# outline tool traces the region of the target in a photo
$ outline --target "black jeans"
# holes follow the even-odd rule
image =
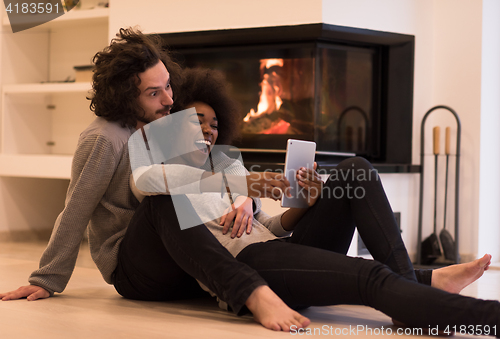
[[[322,196],[300,221],[291,237],[250,245],[238,254],[237,259],[255,269],[287,304],[294,308],[329,305],[350,304],[370,306],[408,325],[424,327],[439,325],[442,330],[447,325],[500,325],[500,304],[496,301],[484,301],[449,293],[430,287],[431,275],[429,270],[414,270],[403,243],[392,211],[379,179],[370,164],[362,158],[352,158],[341,163],[325,185]],[[355,226],[375,260],[346,257]]]
[[[114,273],[114,286],[119,294],[129,299],[159,301],[185,299],[207,295],[201,288],[195,278],[200,281],[225,302],[237,313],[245,312],[244,304],[255,288],[261,285],[267,285],[257,272],[243,263],[239,262],[226,250],[203,224],[182,231],[177,220],[171,196],[152,196],[144,199],[135,213],[120,245],[117,268]],[[192,206],[186,197],[183,206]],[[192,217],[197,216],[193,208]]]

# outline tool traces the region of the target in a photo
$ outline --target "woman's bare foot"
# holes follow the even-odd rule
[[[267,328],[278,331],[291,331],[292,327],[294,329],[304,328],[310,324],[310,320],[287,306],[268,286],[263,285],[256,288],[252,293],[247,300],[246,305],[253,315],[255,320]]]
[[[475,281],[483,275],[484,271],[488,270],[489,266],[491,263],[491,255],[486,253],[483,257],[468,263],[453,265],[434,270],[432,274],[431,286],[451,293],[459,293],[461,290]]]

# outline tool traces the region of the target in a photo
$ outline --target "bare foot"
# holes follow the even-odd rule
[[[254,290],[247,300],[246,305],[253,315],[255,320],[265,327],[279,332],[280,330],[289,332],[292,329],[304,328],[310,324],[310,320],[290,308],[266,285],[262,285]]]
[[[488,270],[489,266],[491,263],[491,255],[486,253],[483,257],[468,263],[453,265],[434,270],[432,274],[431,286],[451,293],[459,293],[461,290],[475,281],[483,275],[484,271]]]

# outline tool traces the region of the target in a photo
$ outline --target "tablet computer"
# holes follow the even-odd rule
[[[289,139],[287,145],[285,163],[285,177],[289,180],[291,197],[286,196],[283,194],[281,202],[281,207],[308,208],[308,192],[298,185],[296,178],[297,171],[302,167],[309,168],[313,168],[316,148],[316,143],[308,141]]]

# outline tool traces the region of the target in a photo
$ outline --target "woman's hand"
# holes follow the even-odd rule
[[[308,197],[307,201],[309,206],[305,208],[290,208],[281,215],[281,223],[283,228],[288,231],[293,231],[296,225],[310,207],[315,204],[321,195],[323,183],[319,175],[316,171],[317,163],[314,163],[313,169],[309,169],[302,168],[296,173],[296,177],[300,186],[307,190]]]
[[[3,301],[13,300],[22,298],[26,297],[28,301],[33,301],[38,299],[42,299],[50,297],[50,293],[43,288],[35,285],[28,285],[20,287],[16,290],[5,293],[0,293],[0,299]]]
[[[230,208],[226,209],[225,214],[221,217],[220,226],[223,226],[222,234],[227,234],[232,224],[233,224],[231,235],[231,238],[241,237],[245,229],[247,234],[251,234],[253,219],[253,200],[245,196],[240,195],[235,199],[234,203]]]
[[[323,186],[323,182],[317,171],[316,173],[317,164],[315,161],[313,169],[307,169],[303,167],[297,171],[296,178],[298,181],[298,185],[307,190],[307,197],[308,197],[307,201],[309,207],[313,206],[321,195],[321,193]]]

